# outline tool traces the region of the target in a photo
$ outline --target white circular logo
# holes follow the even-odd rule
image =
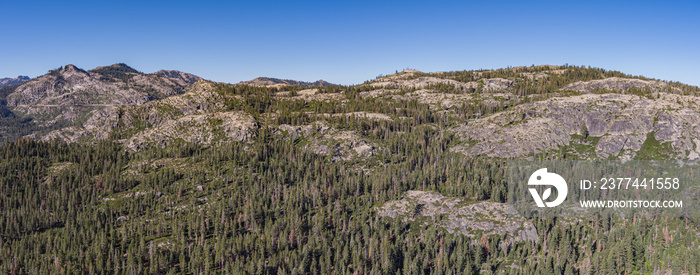
[[[550,185],[557,189],[557,197],[554,201],[548,202],[543,202],[550,197],[552,192],[551,188],[547,188],[541,196],[540,195],[535,188],[528,188],[538,207],[554,207],[560,205],[566,198],[568,192],[568,188],[564,178],[555,173],[548,173],[546,168],[541,168],[533,173],[528,180],[528,186],[541,185]]]

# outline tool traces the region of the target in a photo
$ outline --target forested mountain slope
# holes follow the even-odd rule
[[[572,219],[512,217],[506,204],[505,161],[509,159],[696,159],[700,155],[699,88],[589,67],[539,66],[487,70],[425,73],[410,69],[351,86],[252,85],[216,83],[171,70],[146,75],[122,64],[85,71],[70,65],[0,93],[3,104],[0,132],[7,141],[0,148],[0,267],[3,273],[101,273],[274,274],[391,273],[506,274],[676,273],[697,274],[700,270],[700,217],[657,219],[641,217]]]

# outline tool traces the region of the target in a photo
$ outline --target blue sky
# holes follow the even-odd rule
[[[175,69],[196,74],[208,79],[231,83],[263,76],[310,81],[320,79],[341,84],[356,84],[406,67],[428,72],[502,67],[538,64],[564,64],[587,65],[620,71],[631,74],[700,85],[700,20],[696,20],[700,7],[697,1],[662,3],[639,1],[579,1],[568,3],[561,1],[477,1],[432,2],[406,1],[351,1],[347,2],[321,1],[292,2],[288,1],[213,1],[198,3],[171,1],[115,1],[109,4],[98,1],[3,1],[0,5],[0,77],[23,75],[35,77],[64,64],[73,64],[85,69],[122,62],[144,72],[153,72],[162,69]]]

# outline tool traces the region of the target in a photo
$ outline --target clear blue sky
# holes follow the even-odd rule
[[[564,64],[587,65],[700,86],[700,3],[693,1],[668,3],[603,1],[541,2],[522,1],[432,2],[406,1],[351,1],[340,3],[333,1],[302,2],[282,1],[209,2],[195,3],[172,1],[70,1],[3,1],[0,6],[0,77],[23,75],[35,77],[62,65],[73,64],[85,69],[122,62],[144,72],[153,72],[162,69],[175,69],[196,74],[215,81],[236,82],[262,76],[310,81],[321,79],[340,84],[354,84],[407,67],[427,72],[487,68],[540,64]]]

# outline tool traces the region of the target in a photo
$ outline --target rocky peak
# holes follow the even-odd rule
[[[72,64],[69,64],[65,66],[59,71],[62,73],[70,73],[75,72],[86,73],[86,71],[82,69],[81,69],[76,66]]]
[[[99,66],[92,70],[90,71],[93,72],[114,71],[116,71],[128,73],[140,73],[139,71],[123,63],[117,63],[107,66]]]
[[[420,71],[412,69],[404,69],[404,70],[399,73],[421,73]]]
[[[59,88],[59,86],[66,82],[76,81],[84,78],[89,77],[89,73],[86,71],[72,64],[69,64],[53,70],[50,70],[48,74],[43,76],[37,77],[36,80],[51,78],[55,85],[56,83],[55,88]]]

